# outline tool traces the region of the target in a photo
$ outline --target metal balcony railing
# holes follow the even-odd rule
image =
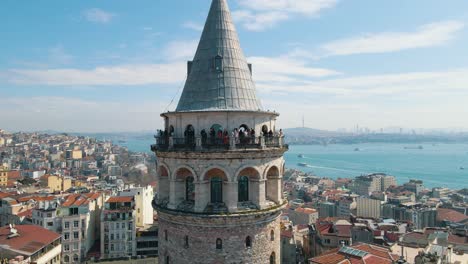
[[[248,150],[276,148],[288,148],[288,145],[284,144],[284,136],[271,136],[250,137],[252,136],[238,138],[228,137],[219,138],[215,137],[188,137],[184,138],[166,137],[159,137],[155,136],[157,143],[151,146],[151,151],[224,151],[240,149],[243,150]]]

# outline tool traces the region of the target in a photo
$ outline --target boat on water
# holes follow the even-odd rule
[[[357,152],[361,150],[359,148],[355,148],[354,151]]]
[[[298,166],[305,167],[309,167],[309,164],[305,163],[298,163]]]
[[[299,154],[298,157],[299,158],[303,158],[306,157],[302,154]]]
[[[410,149],[420,150],[424,149],[423,146],[420,145],[416,147],[408,146],[409,147],[404,147],[404,149],[412,150]]]
[[[460,170],[465,170],[465,167],[460,167]]]

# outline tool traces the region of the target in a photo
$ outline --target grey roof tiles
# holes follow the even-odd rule
[[[248,64],[242,51],[226,0],[213,0],[205,26],[194,58],[179,102],[176,111],[205,111],[209,110],[256,111],[262,110],[262,107],[256,95],[255,87]]]

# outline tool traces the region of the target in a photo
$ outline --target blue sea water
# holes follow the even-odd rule
[[[287,168],[293,168],[308,172],[312,172],[317,176],[334,178],[343,177],[354,177],[364,174],[379,172],[385,173],[395,176],[399,184],[406,182],[410,179],[419,179],[424,181],[424,185],[429,188],[436,187],[446,187],[456,189],[468,188],[468,144],[402,144],[380,143],[368,143],[351,145],[337,144],[324,146],[314,145],[292,145],[285,155],[286,164]],[[152,139],[134,139],[128,138],[126,145],[131,151],[144,152],[149,152],[150,145],[154,144]],[[306,167],[298,166],[298,163],[306,163],[311,166]],[[305,158],[299,158],[298,154],[303,154]],[[417,149],[420,145],[424,149]]]

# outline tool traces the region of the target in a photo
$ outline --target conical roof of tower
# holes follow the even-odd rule
[[[256,95],[255,85],[252,79],[250,68],[241,49],[237,33],[234,26],[226,0],[213,0],[205,26],[193,61],[189,65],[189,71],[185,86],[179,102],[176,111],[208,111],[212,110],[217,111],[223,110],[234,111],[258,111],[263,109]]]

